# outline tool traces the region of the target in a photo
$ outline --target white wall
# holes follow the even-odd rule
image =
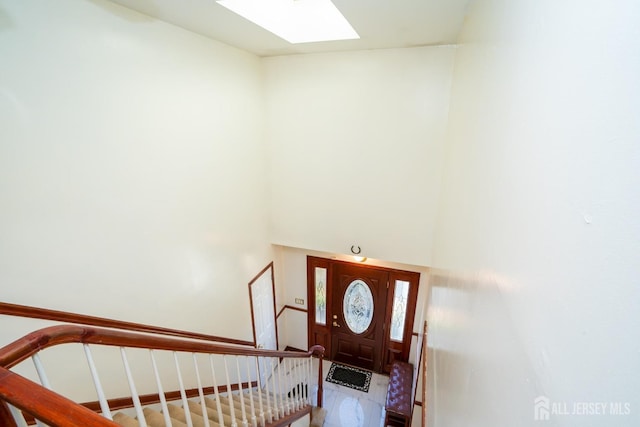
[[[267,236],[267,201],[262,100],[261,67],[257,57],[103,1],[0,1],[0,300],[241,338],[252,339],[247,282],[273,259]],[[0,342],[6,343],[32,327],[11,321],[12,328],[0,328]],[[214,321],[233,316],[234,322]]]
[[[430,265],[436,211],[435,202],[439,193],[450,85],[455,48],[449,46],[273,57],[264,59],[267,129],[270,156],[272,241],[277,244],[347,254],[352,245],[359,245],[366,257],[418,265]]]
[[[275,250],[276,256],[274,266],[276,272],[277,308],[279,312],[286,305],[308,310],[307,300],[306,251],[299,249],[276,246]],[[307,329],[307,314],[303,312],[285,308],[278,320],[280,346],[283,350],[287,346],[304,350],[308,348]],[[304,300],[304,304],[300,305],[295,302],[296,297]]]
[[[527,425],[636,426],[640,420],[639,378],[640,330],[640,262],[640,127],[640,3],[633,1],[588,2],[540,0],[504,1],[478,0],[468,14],[456,59],[448,136],[448,151],[434,259],[430,308],[431,385],[429,423],[438,427]],[[569,413],[576,402],[630,403],[630,415],[552,415],[548,423],[534,422],[534,397],[545,395],[554,403],[566,403]]]

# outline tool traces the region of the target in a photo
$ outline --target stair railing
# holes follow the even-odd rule
[[[313,405],[322,406],[322,361],[324,350],[321,346],[314,346],[307,352],[274,351],[116,330],[68,325],[60,325],[36,331],[0,349],[0,424],[10,427],[25,427],[32,417],[37,425],[66,427],[88,425],[100,427],[116,426],[114,411],[127,407],[142,427],[146,426],[148,403],[158,404],[166,425],[171,426],[171,419],[179,419],[191,427],[194,417],[202,417],[205,425],[256,427],[284,426],[309,413]],[[78,404],[53,388],[61,378],[61,372],[45,368],[48,361],[46,349],[51,347],[62,348],[84,362],[74,363],[74,369],[85,365],[98,401]],[[107,348],[118,348],[121,361],[112,360],[104,366],[96,364],[95,349],[103,362]],[[109,399],[119,385],[118,377],[124,377],[129,391],[127,398]],[[29,378],[11,370],[21,369],[32,359],[36,374]],[[179,392],[166,392],[167,375],[177,378]],[[155,393],[141,395],[137,390],[141,388]],[[318,382],[312,375],[317,362]],[[176,399],[182,408],[167,402]],[[172,358],[173,363],[163,363]]]

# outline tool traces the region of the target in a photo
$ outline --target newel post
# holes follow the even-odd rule
[[[319,363],[318,374],[318,381],[317,402],[317,406],[322,409],[323,403],[323,361],[324,351],[325,351],[324,347],[317,345],[313,345],[310,350],[314,353],[313,354],[317,355]]]

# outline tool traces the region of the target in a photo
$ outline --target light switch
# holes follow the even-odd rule
[[[304,299],[300,298],[295,298],[295,303],[300,305],[304,305]]]

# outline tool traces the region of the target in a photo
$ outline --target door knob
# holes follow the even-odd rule
[[[340,325],[335,321],[333,321],[333,326],[336,327],[340,327]]]
[[[333,319],[337,319],[337,315],[334,314],[332,317]]]

